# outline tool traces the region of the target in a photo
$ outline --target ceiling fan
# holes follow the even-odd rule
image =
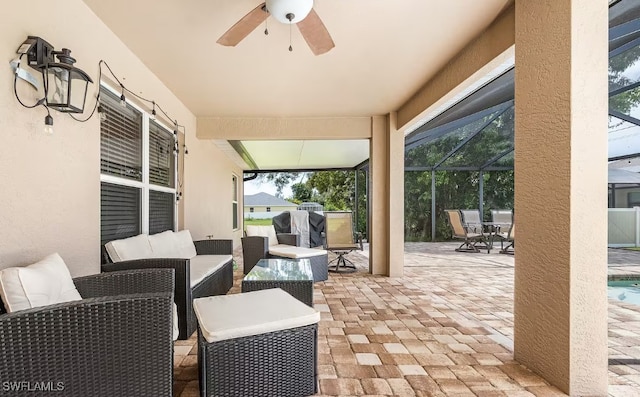
[[[330,35],[322,21],[313,8],[313,0],[266,0],[266,2],[259,5],[243,17],[237,22],[218,39],[217,43],[226,46],[235,46],[253,31],[271,15],[275,17],[279,22],[286,24],[296,24],[302,35],[312,51],[316,55],[320,55],[325,53],[332,49],[335,45]],[[269,34],[266,30],[264,34]]]

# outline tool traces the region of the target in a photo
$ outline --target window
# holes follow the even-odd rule
[[[100,123],[101,139],[101,238],[102,244],[112,240],[134,236],[141,233],[152,234],[176,228],[176,181],[175,137],[173,133],[158,122],[150,118],[149,114],[128,102],[125,107],[120,104],[119,96],[103,85],[100,95],[100,103],[107,118]]]
[[[250,207],[249,209],[251,214],[252,213],[254,212],[254,207]]]
[[[234,230],[238,229],[239,220],[238,219],[239,214],[238,213],[238,179],[236,175],[232,175],[232,217],[233,215],[232,221],[232,225]]]
[[[271,207],[266,207],[266,212],[271,212]]]

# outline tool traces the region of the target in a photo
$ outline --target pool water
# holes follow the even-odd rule
[[[636,280],[630,280],[608,281],[608,297],[622,302],[640,305],[640,279]]]

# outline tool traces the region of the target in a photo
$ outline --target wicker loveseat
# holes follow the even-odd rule
[[[3,392],[12,395],[114,396],[171,396],[173,379],[172,311],[174,275],[171,269],[149,269],[95,275],[75,278],[74,284],[83,299],[7,313],[0,304],[0,376]]]
[[[233,284],[233,262],[232,253],[233,247],[232,240],[212,240],[191,241],[191,235],[185,230],[178,233],[166,232],[151,236],[141,235],[127,239],[113,241],[103,246],[103,257],[102,272],[108,272],[128,269],[151,268],[171,268],[175,270],[175,288],[174,292],[178,315],[179,339],[188,339],[195,331],[197,327],[197,322],[192,304],[194,298],[226,294]],[[116,254],[107,251],[119,242],[133,243],[137,251],[127,258],[112,258]],[[171,242],[174,237],[181,237],[190,241],[188,245]],[[145,244],[146,239],[151,241],[153,250],[147,251]]]

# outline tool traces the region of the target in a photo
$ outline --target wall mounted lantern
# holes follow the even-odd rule
[[[18,54],[26,54],[29,66],[41,72],[43,77],[44,99],[47,107],[66,113],[83,113],[84,109],[88,85],[92,80],[84,71],[73,66],[76,60],[70,56],[71,50],[64,48],[60,51],[55,51],[50,43],[36,36],[29,36],[18,50]]]

